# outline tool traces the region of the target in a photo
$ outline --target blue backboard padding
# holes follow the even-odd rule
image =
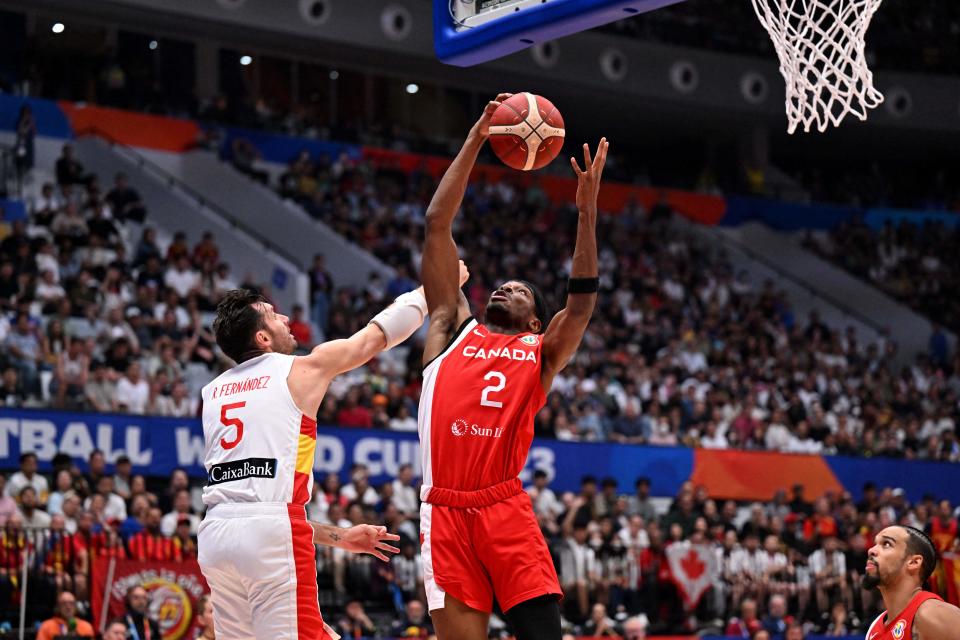
[[[684,0],[552,0],[491,21],[475,27],[457,29],[450,13],[449,0],[434,0],[434,20],[435,52],[442,62],[458,66],[470,66],[495,59],[526,48],[533,44],[558,38],[679,2]]]

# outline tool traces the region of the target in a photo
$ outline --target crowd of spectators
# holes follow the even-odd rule
[[[960,365],[948,342],[933,337],[931,354],[920,354],[911,366],[898,370],[892,365],[897,346],[886,335],[860,336],[853,328],[829,327],[813,312],[805,319],[796,318],[788,298],[769,281],[758,286],[733,271],[724,256],[674,226],[669,207],[661,201],[648,212],[635,203],[599,221],[601,289],[597,312],[572,363],[558,376],[536,423],[537,436],[550,438],[872,456],[876,455],[956,461],[960,456],[956,432]],[[45,185],[32,206],[29,222],[15,222],[0,241],[0,328],[3,402],[8,406],[34,405],[178,416],[196,415],[198,389],[230,364],[216,346],[208,325],[220,294],[236,285],[210,233],[191,246],[181,232],[162,248],[152,227],[144,226],[146,206],[120,175],[112,191],[100,198],[97,177],[85,173],[67,145],[57,168],[59,186]],[[423,235],[423,215],[437,181],[424,171],[407,174],[342,157],[332,162],[316,161],[303,154],[280,176],[279,189],[344,236],[395,267],[396,275],[386,281],[374,273],[363,288],[337,287],[320,255],[310,270],[311,307],[291,309],[291,330],[303,347],[354,333],[394,297],[415,287]],[[469,186],[456,234],[473,275],[464,292],[481,318],[488,294],[504,279],[523,277],[542,287],[552,311],[562,306],[577,213],[568,206],[551,204],[536,182],[527,188],[481,179]],[[413,339],[402,357],[380,358],[334,382],[318,414],[322,424],[415,430],[420,378],[418,339]],[[945,234],[928,233],[931,242],[945,243]]]
[[[876,593],[859,589],[867,551],[878,531],[896,522],[927,530],[941,554],[958,551],[957,514],[951,502],[926,496],[912,505],[902,489],[866,483],[857,502],[845,491],[807,499],[802,483],[780,492],[768,503],[740,503],[712,498],[705,487],[685,482],[675,496],[663,496],[654,479],[639,477],[633,487],[619,486],[612,478],[583,477],[579,492],[555,492],[546,473],[540,471],[526,489],[555,563],[565,596],[562,606],[565,632],[593,637],[619,636],[641,640],[648,634],[704,631],[753,639],[760,630],[794,639],[813,632],[840,636],[861,633],[882,607]],[[92,452],[82,471],[70,456],[57,455],[49,477],[38,472],[36,455],[23,454],[18,472],[0,476],[0,619],[15,619],[25,568],[29,585],[27,607],[29,625],[50,619],[52,629],[68,623],[81,630],[90,615],[91,566],[97,558],[188,561],[196,558],[196,531],[203,514],[197,488],[181,469],[167,479],[138,475],[124,456],[109,466],[100,451]],[[344,485],[334,473],[318,479],[307,510],[311,520],[346,527],[363,523],[382,523],[399,536],[401,552],[388,563],[325,546],[317,547],[316,562],[324,618],[345,637],[428,638],[434,631],[426,612],[419,538],[419,481],[410,465],[401,466],[396,479],[373,487],[366,466],[356,464]],[[670,544],[702,544],[715,559],[710,588],[696,605],[687,602],[678,589],[665,555]],[[146,592],[135,586],[125,594],[129,617],[119,620],[122,625],[153,626]],[[491,637],[502,638],[510,629],[497,611],[491,620]],[[208,622],[209,610],[203,602],[195,614]],[[32,551],[26,567],[24,549]]]
[[[853,327],[828,327],[815,312],[797,319],[787,296],[769,281],[757,286],[731,268],[724,256],[674,226],[668,205],[660,202],[647,212],[634,202],[615,215],[602,216],[599,224],[601,289],[596,313],[574,360],[556,380],[536,423],[537,435],[570,440],[613,440],[621,442],[857,455],[882,455],[956,461],[960,455],[956,432],[960,363],[948,344],[936,354],[919,354],[909,368],[894,368],[896,346],[885,332],[872,336],[859,335]],[[358,296],[336,289],[322,265],[314,273],[315,321],[331,339],[357,331],[382,298],[413,287],[412,274],[418,273],[425,211],[436,180],[425,172],[407,174],[342,157],[332,162],[313,162],[305,153],[294,160],[279,180],[279,193],[299,202],[314,216],[397,269],[397,278],[385,283],[375,274]],[[473,276],[464,291],[479,317],[492,289],[508,278],[528,278],[542,288],[553,311],[562,306],[577,213],[568,206],[552,205],[536,183],[523,190],[505,181],[490,183],[481,178],[469,186],[455,234]],[[335,419],[344,408],[353,413],[365,405],[367,416],[349,423],[358,426],[386,426],[403,411],[405,417],[416,414],[416,350],[412,351],[406,380],[396,385],[379,373],[377,364],[362,370],[369,382],[328,396],[321,408],[321,420]]]
[[[809,236],[804,240],[807,247],[834,262],[943,326],[955,331],[960,329],[960,279],[955,268],[956,258],[955,250],[960,236],[956,228],[949,227],[942,221],[931,220],[918,224],[904,219],[896,226],[889,220],[878,230],[858,221],[839,225],[827,234]],[[949,358],[944,332],[935,325],[931,342],[931,355],[936,362],[946,364]]]
[[[229,364],[216,347],[210,327],[211,314],[223,292],[238,286],[227,264],[221,261],[215,238],[209,231],[191,245],[182,231],[162,242],[156,229],[147,225],[147,206],[124,174],[116,174],[112,188],[104,191],[97,176],[86,172],[67,143],[55,167],[56,183],[44,183],[29,204],[29,219],[0,223],[0,370],[3,406],[52,406],[57,408],[174,416],[196,415],[198,389]]]

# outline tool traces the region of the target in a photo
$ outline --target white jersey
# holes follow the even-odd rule
[[[294,403],[287,381],[295,356],[268,353],[249,360],[220,375],[202,390],[202,418],[205,446],[204,464],[208,474],[207,484],[203,491],[203,502],[208,507],[222,503],[249,502],[267,502],[305,505],[310,499],[313,481],[313,468],[316,440],[316,420],[304,414]]]

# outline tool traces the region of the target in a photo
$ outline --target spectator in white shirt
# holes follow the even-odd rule
[[[28,528],[46,528],[50,526],[51,517],[39,508],[37,493],[32,486],[26,486],[21,491],[19,495],[20,505],[20,515],[23,521],[24,526]]]
[[[398,408],[396,416],[390,419],[388,423],[388,429],[398,431],[417,431],[418,427],[416,418],[411,416],[405,404],[400,404]]]
[[[852,607],[852,591],[846,579],[847,571],[845,555],[838,549],[838,542],[836,538],[831,536],[824,539],[821,548],[815,551],[810,555],[808,563],[809,570],[814,578],[814,582],[817,606],[819,611],[829,611],[830,603],[841,599],[847,606],[849,611]]]
[[[631,551],[637,552],[650,546],[649,536],[644,525],[643,518],[638,515],[629,517],[628,526],[621,528],[617,534],[625,548]]]
[[[51,515],[62,514],[62,505],[68,493],[72,493],[72,478],[69,471],[65,469],[61,469],[55,476],[55,491],[50,494],[47,504],[47,512]]]
[[[56,194],[53,183],[44,183],[38,196],[34,199],[32,207],[32,214],[33,218],[39,225],[48,227],[56,214],[64,205],[64,200]]]
[[[5,493],[19,501],[19,495],[26,486],[32,486],[38,499],[38,504],[45,505],[48,499],[49,487],[46,478],[37,473],[37,455],[31,452],[25,452],[20,455],[20,470],[12,475],[7,482]]]
[[[726,436],[726,429],[720,430],[715,421],[711,420],[705,424],[704,433],[700,439],[700,446],[706,449],[728,449],[728,442]]]
[[[140,347],[138,337],[124,317],[124,309],[118,306],[110,309],[107,314],[106,322],[99,337],[101,343],[108,344],[118,339],[123,338],[127,339],[133,351],[138,352]]]
[[[186,298],[189,293],[200,285],[200,278],[198,273],[191,267],[189,257],[187,256],[182,256],[176,260],[175,265],[167,270],[164,276],[164,282],[166,286],[174,290],[181,299]]]
[[[114,410],[116,411],[139,415],[144,413],[150,397],[150,391],[148,383],[141,375],[139,362],[134,361],[128,366],[125,375],[117,382],[114,400]]]
[[[54,283],[60,284],[60,266],[57,256],[54,252],[54,245],[45,239],[41,239],[34,258],[38,273],[43,274],[47,271],[52,271]]]
[[[767,449],[773,451],[786,451],[794,438],[786,424],[786,414],[782,409],[777,409],[773,414],[772,420],[765,433],[764,440]]]
[[[172,536],[176,529],[178,522],[181,518],[185,517],[189,520],[190,528],[190,534],[196,536],[200,520],[199,517],[191,512],[191,499],[189,490],[178,490],[174,497],[173,504],[173,510],[162,517],[160,527],[161,533],[165,536]]]
[[[762,582],[762,574],[765,563],[764,552],[759,545],[759,539],[756,533],[750,532],[744,536],[743,547],[737,549],[731,553],[730,564],[730,572],[733,580],[732,589],[732,600],[737,603],[745,597],[756,597],[762,593],[763,586]]]
[[[575,594],[576,601],[581,615],[585,615],[589,610],[589,595],[597,579],[598,569],[595,551],[587,543],[587,529],[583,527],[570,527],[564,522],[564,543],[560,551],[559,576],[563,590],[565,594]]]
[[[392,482],[393,488],[393,495],[391,499],[392,504],[402,513],[409,517],[417,515],[419,508],[419,501],[417,492],[413,485],[414,478],[412,465],[408,464],[403,464],[399,469],[398,474],[398,478]]]
[[[534,483],[526,490],[532,501],[534,511],[538,517],[554,520],[565,510],[564,506],[558,499],[555,493],[548,486],[548,476],[545,471],[538,469],[534,471]]]
[[[159,396],[156,401],[156,411],[158,415],[173,417],[189,417],[197,415],[197,403],[195,399],[188,396],[188,390],[184,381],[177,381],[172,388],[170,396]]]
[[[800,420],[796,426],[795,430],[795,434],[784,451],[788,453],[795,453],[818,454],[822,452],[822,444],[816,441],[809,436],[809,424],[804,420]]]
[[[102,476],[97,480],[96,493],[102,496],[104,500],[103,516],[105,520],[116,520],[120,522],[126,519],[127,515],[126,503],[119,495],[114,492],[114,484],[112,476]],[[92,499],[92,495],[84,503],[84,508],[89,511]]]
[[[379,501],[379,497],[377,493],[369,484],[369,473],[367,467],[361,464],[354,464],[351,470],[351,483],[344,485],[341,489],[340,494],[349,502],[359,501],[367,505],[376,505]]]

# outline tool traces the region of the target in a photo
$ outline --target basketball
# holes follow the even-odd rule
[[[490,140],[492,148],[499,159],[512,168],[525,171],[539,169],[550,163],[561,151],[565,135],[564,124],[561,114],[551,102],[544,97],[525,92],[514,95],[502,102],[490,119]]]

